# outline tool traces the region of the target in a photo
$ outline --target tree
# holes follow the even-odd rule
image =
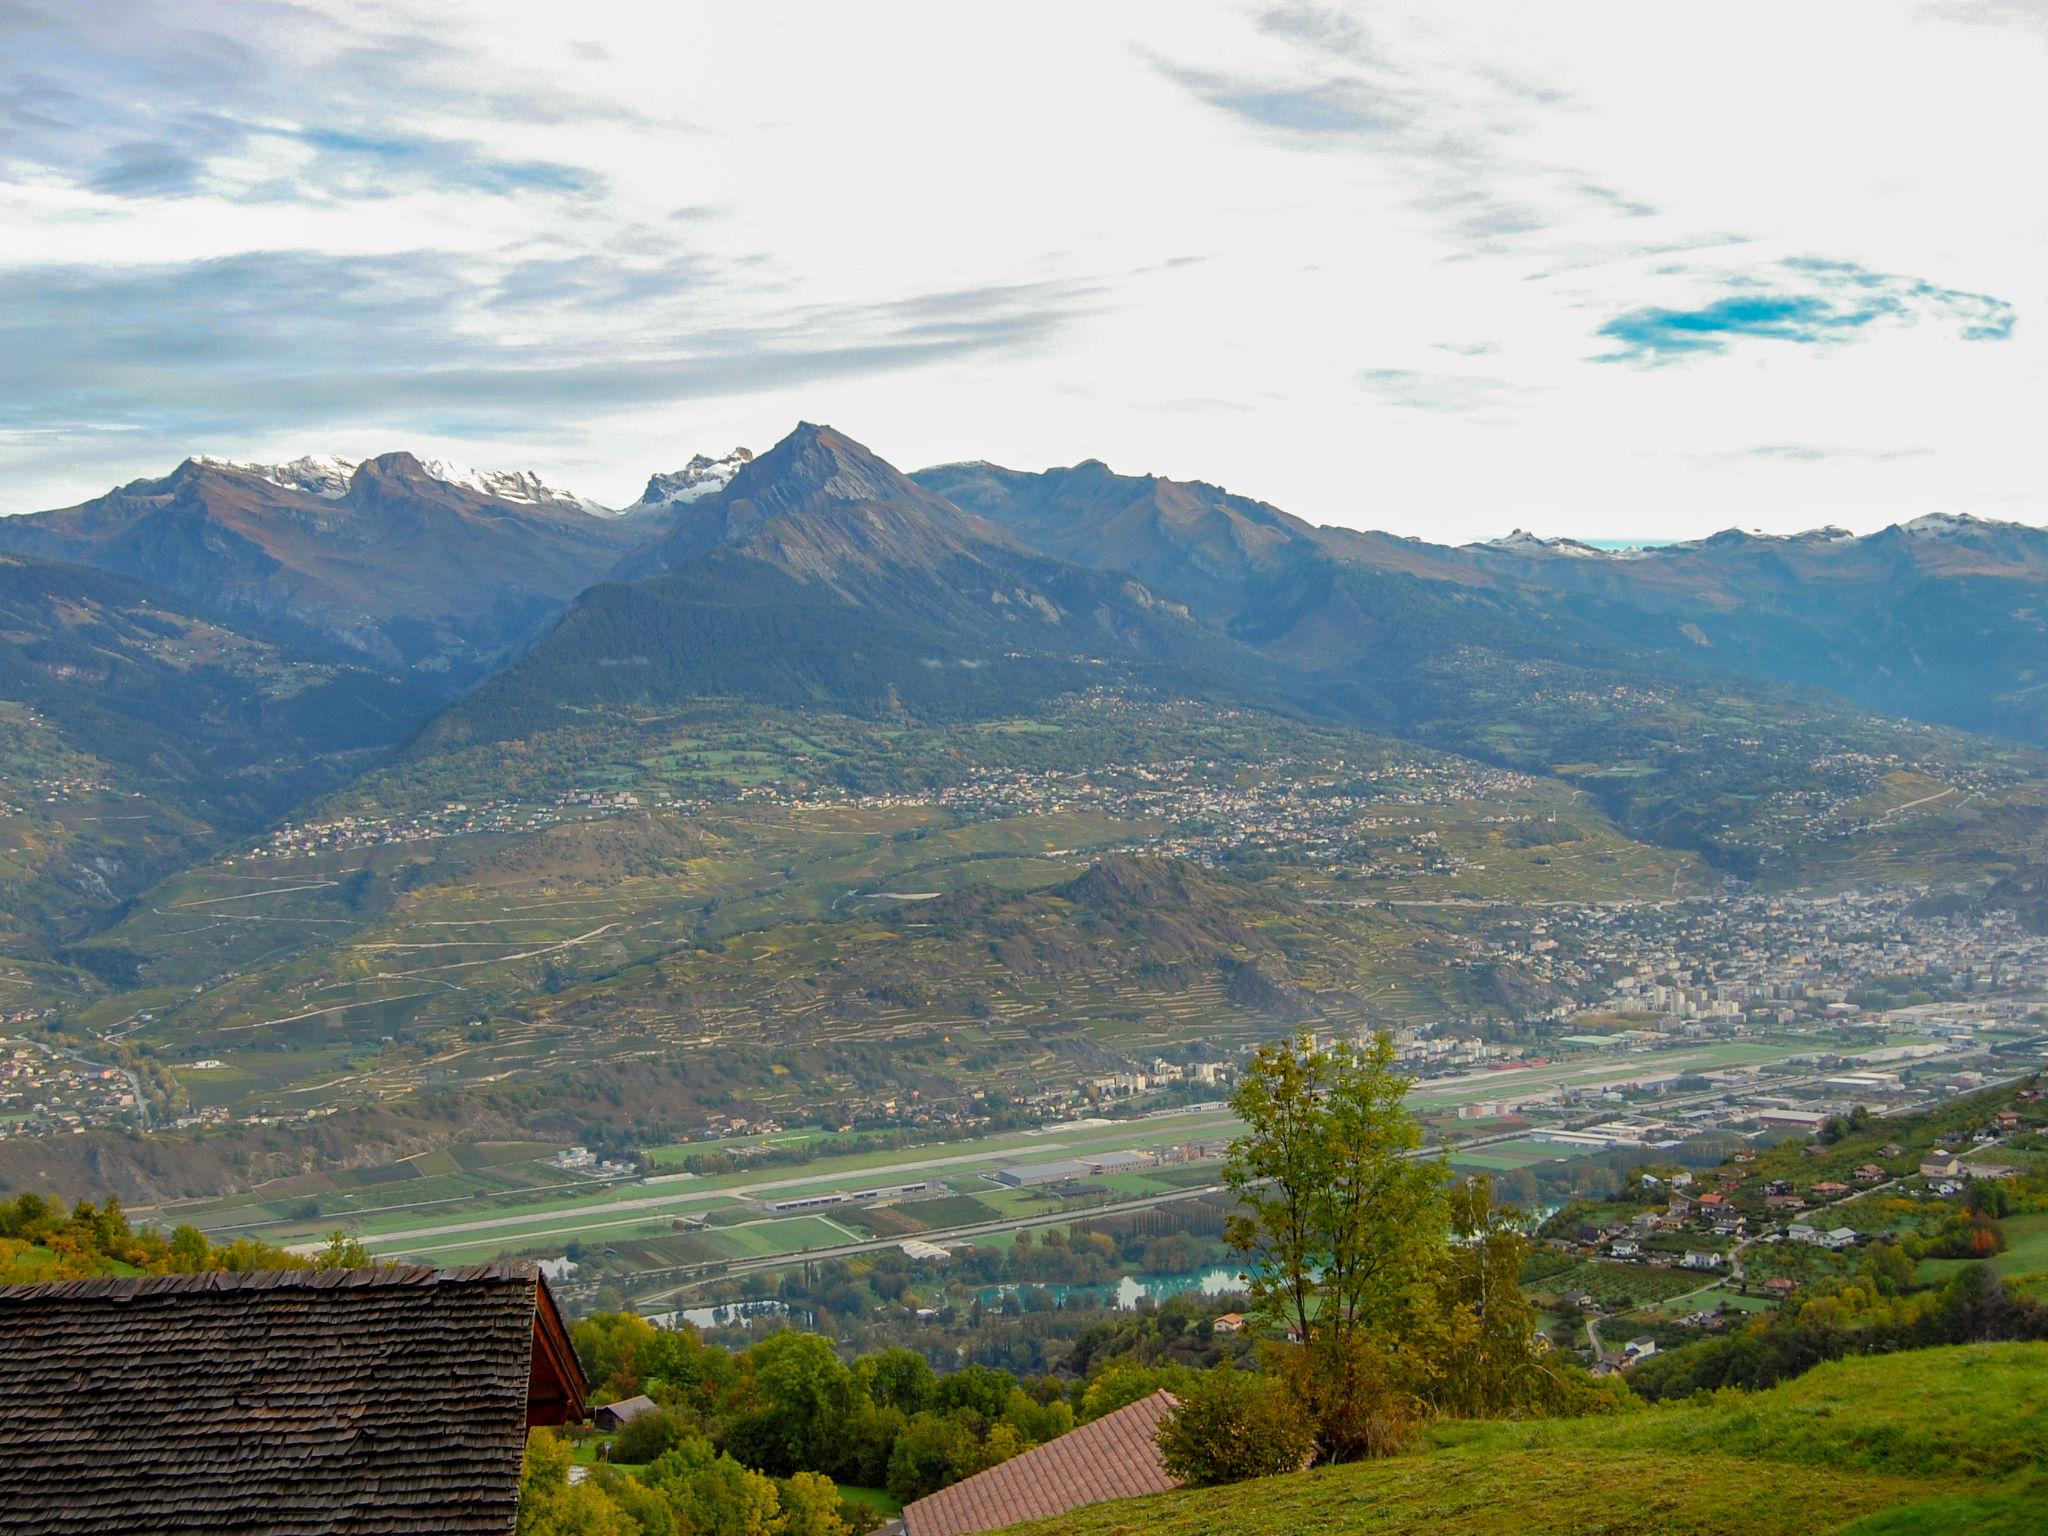
[[[1192,1486],[1212,1485],[1301,1470],[1309,1462],[1315,1447],[1315,1429],[1292,1394],[1277,1379],[1240,1372],[1225,1364],[1205,1374],[1178,1403],[1159,1430],[1159,1443],[1167,1471]]]
[[[1278,1041],[1259,1048],[1230,1102],[1247,1129],[1233,1144],[1224,1177],[1244,1207],[1226,1226],[1227,1240],[1252,1260],[1248,1275],[1255,1304],[1307,1337],[1313,1330],[1336,1336],[1391,1328],[1413,1307],[1445,1239],[1444,1164],[1414,1156],[1422,1144],[1421,1127],[1403,1103],[1410,1081],[1395,1070],[1391,1040],[1380,1033],[1368,1047],[1316,1051],[1305,1042]]]
[[[1450,1228],[1455,1240],[1443,1252],[1437,1276],[1438,1326],[1427,1338],[1430,1356],[1422,1395],[1436,1411],[1462,1417],[1497,1417],[1540,1411],[1572,1399],[1583,1375],[1555,1356],[1540,1335],[1537,1312],[1519,1283],[1530,1251],[1520,1215],[1494,1202],[1491,1179],[1482,1174],[1452,1188],[1448,1200]]]
[[[1185,1395],[1201,1377],[1191,1366],[1174,1363],[1153,1366],[1118,1360],[1101,1371],[1087,1386],[1081,1396],[1078,1418],[1084,1424],[1165,1389],[1178,1396]]]
[[[909,1503],[949,1484],[956,1479],[955,1466],[975,1454],[975,1438],[971,1430],[957,1420],[924,1411],[912,1417],[897,1436],[889,1458],[886,1488],[899,1503]]]
[[[783,1518],[782,1536],[852,1536],[853,1528],[844,1517],[841,1498],[833,1482],[822,1474],[799,1472],[777,1486]]]
[[[695,1536],[779,1536],[781,1510],[776,1486],[770,1479],[750,1470],[726,1454],[715,1454],[708,1441],[692,1439],[663,1454],[641,1474],[642,1480],[665,1496],[683,1530]]]
[[[832,1465],[841,1427],[851,1415],[855,1394],[853,1377],[828,1340],[816,1334],[786,1331],[770,1335],[748,1351],[756,1392],[766,1401],[763,1409],[732,1427],[728,1438],[749,1463],[779,1476]]]
[[[605,1490],[589,1483],[570,1485],[567,1478],[572,1459],[568,1443],[550,1429],[538,1428],[529,1434],[520,1483],[516,1536],[641,1536],[642,1528]]]
[[[856,1365],[856,1378],[877,1406],[896,1408],[908,1416],[929,1406],[937,1380],[928,1362],[920,1355],[908,1349],[896,1347],[862,1358]]]

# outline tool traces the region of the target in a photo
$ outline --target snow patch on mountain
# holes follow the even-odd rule
[[[1899,525],[1900,532],[1914,537],[1951,537],[1996,526],[1993,522],[1967,514],[1949,513],[1931,513],[1918,517]]]

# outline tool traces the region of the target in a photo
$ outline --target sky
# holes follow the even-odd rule
[[[696,453],[768,447],[800,419],[832,423],[903,468],[973,458],[1033,469],[1097,458],[1122,471],[1209,480],[1321,522],[1460,541],[1510,532],[1642,540],[1838,524],[1862,531],[1937,510],[2048,524],[2048,177],[2048,0],[1250,4],[1173,0],[741,5],[0,0],[0,513],[72,503],[199,453],[253,460],[392,451],[525,470],[612,505]]]

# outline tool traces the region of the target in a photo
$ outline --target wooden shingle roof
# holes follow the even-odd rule
[[[546,1285],[525,1268],[494,1265],[447,1270],[407,1268],[185,1275],[0,1287],[0,1534],[34,1536],[204,1532],[211,1536],[501,1536],[512,1531],[526,1427],[580,1412],[583,1384]]]
[[[1181,1485],[1166,1471],[1155,1435],[1177,1400],[1163,1389],[996,1466],[903,1507],[904,1536],[966,1536],[1029,1520],[1049,1517],[1098,1502],[1169,1491]]]

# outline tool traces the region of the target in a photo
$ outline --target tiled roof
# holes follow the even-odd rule
[[[1176,1402],[1163,1389],[990,1469],[903,1507],[904,1536],[966,1536],[1027,1520],[1052,1516],[1093,1503],[1168,1491],[1180,1485],[1166,1471],[1156,1439],[1157,1429]]]
[[[530,1271],[501,1265],[456,1269],[396,1268],[96,1279],[0,1288],[0,1533],[15,1536],[205,1533],[209,1536],[501,1536],[512,1531],[535,1357],[537,1306],[557,1332],[560,1322]]]

